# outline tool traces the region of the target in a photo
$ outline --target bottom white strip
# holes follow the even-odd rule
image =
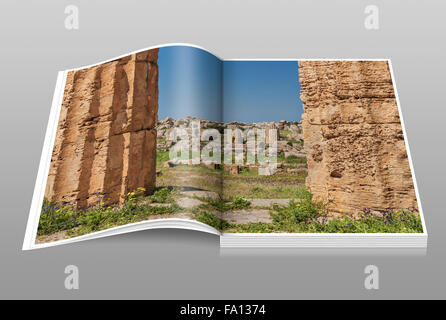
[[[220,247],[235,248],[427,248],[427,234],[420,233],[418,234],[223,234],[220,238]]]

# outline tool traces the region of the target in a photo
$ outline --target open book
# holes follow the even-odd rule
[[[147,229],[164,228],[180,228],[212,233],[219,236],[223,247],[427,247],[427,235],[391,66],[390,60],[292,59],[262,60],[226,60],[194,45],[173,44],[150,48],[86,67],[59,72],[26,232],[23,249],[38,248]]]

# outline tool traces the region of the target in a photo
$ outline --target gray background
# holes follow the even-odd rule
[[[444,103],[446,65],[444,60],[445,6],[439,1],[259,1],[109,1],[2,1],[0,7],[1,60],[0,129],[1,148],[0,183],[0,297],[5,298],[386,298],[445,298],[446,235],[444,146],[446,109]],[[195,232],[168,230],[149,231],[23,253],[21,248],[58,70],[86,65],[149,46],[169,42],[188,42],[202,46],[224,58],[392,58],[393,66],[429,233],[429,246],[425,255],[410,251],[330,250],[299,250],[268,252],[221,253],[217,237]],[[369,31],[364,28],[364,9],[367,4],[377,4],[380,9],[380,31]],[[375,263],[380,269],[380,289],[375,291],[364,290],[364,266]],[[80,291],[64,290],[64,267],[73,263],[80,268]],[[80,12],[80,29],[72,32],[64,28],[64,7],[69,4],[78,5]]]

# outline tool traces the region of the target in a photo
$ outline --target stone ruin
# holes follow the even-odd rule
[[[301,123],[282,120],[279,122],[272,121],[251,123],[237,122],[226,123],[208,120],[196,117],[187,117],[179,119],[175,119],[168,117],[158,122],[157,129],[157,150],[162,151],[169,151],[174,144],[170,137],[172,130],[176,128],[181,128],[185,130],[190,137],[191,135],[191,123],[199,121],[201,130],[212,129],[217,129],[221,134],[227,129],[239,129],[243,132],[253,129],[258,129],[265,130],[265,141],[269,141],[269,134],[271,130],[275,130],[278,139],[277,144],[277,156],[283,155],[283,158],[293,157],[300,158],[307,158],[303,146],[303,139]],[[244,169],[258,170],[259,164],[222,164],[227,171],[231,174],[238,174]],[[285,163],[279,162],[277,172],[286,172],[290,173],[298,171],[306,170],[305,166],[299,169],[292,168]],[[243,144],[243,151],[246,155],[247,149],[247,135],[243,134],[242,142]],[[171,160],[164,162],[164,167],[173,167],[176,163]],[[208,165],[201,163],[200,165],[212,168],[221,168],[221,165]],[[232,147],[233,153],[235,150],[235,136],[233,136]],[[205,146],[208,143],[202,140],[201,147]],[[190,138],[189,142],[192,147],[192,142]],[[189,165],[192,165],[192,161],[189,161]],[[223,144],[223,136],[221,141]]]
[[[153,49],[135,54],[100,65],[68,73],[47,182],[45,197],[50,200],[76,204],[80,208],[104,199],[109,203],[122,203],[126,194],[142,186],[149,192],[155,187],[156,161],[156,130],[158,107],[158,67],[157,63],[158,49]]]
[[[299,61],[299,75],[304,112],[302,125],[305,150],[286,142],[280,148],[289,155],[307,156],[308,170],[307,184],[316,199],[331,203],[331,208],[338,212],[353,213],[366,207],[376,210],[417,206],[415,192],[388,64],[384,61]],[[48,200],[75,204],[81,208],[105,198],[108,203],[123,203],[126,194],[142,186],[149,192],[155,188],[156,168],[157,128],[164,134],[177,120],[168,119],[159,125],[157,117],[158,107],[158,83],[157,48],[89,68],[68,72],[45,193]],[[293,124],[283,122],[274,124],[269,123],[253,124],[261,127],[282,129]],[[300,124],[294,124],[292,131],[296,140],[303,139]],[[224,125],[245,128],[247,124],[231,123]],[[223,124],[208,122],[209,126],[219,126]]]
[[[412,207],[417,207],[417,202],[393,85],[388,63],[384,61],[299,61],[299,75],[304,112],[302,124],[309,171],[306,183],[316,199],[331,203],[329,210],[344,213],[355,213],[365,208],[379,211]]]

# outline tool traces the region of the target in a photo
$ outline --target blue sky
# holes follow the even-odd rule
[[[300,86],[298,80],[298,72],[297,61],[224,61],[223,74],[224,122],[239,121],[248,122],[275,121],[285,120],[290,121],[297,121],[301,119],[302,107],[299,96]]]
[[[212,55],[202,50],[190,47],[178,46],[168,47],[160,48],[158,57],[159,75],[159,105],[158,118],[161,120],[168,116],[176,119],[188,116],[195,116],[214,121],[221,121],[221,114],[222,62]]]
[[[285,120],[290,121],[300,121],[302,112],[302,107],[299,97],[300,86],[298,80],[297,61],[221,61],[212,55],[202,50],[189,47],[176,46],[160,48],[158,60],[159,70],[159,119],[163,119],[168,116],[175,118],[180,118],[188,116],[196,116],[210,120],[227,122],[236,121],[248,122],[273,121]]]

